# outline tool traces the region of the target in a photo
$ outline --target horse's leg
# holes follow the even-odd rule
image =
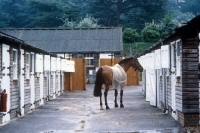
[[[104,94],[105,100],[106,109],[110,109],[107,103],[107,96],[109,88],[106,87]]]
[[[101,92],[100,99],[100,110],[103,110],[102,103],[102,94]]]
[[[116,88],[115,91],[115,102],[114,100],[115,104],[115,107],[118,107],[117,100],[118,92]]]
[[[123,108],[124,107],[122,98],[123,96],[123,90],[121,90],[120,93],[120,108]]]

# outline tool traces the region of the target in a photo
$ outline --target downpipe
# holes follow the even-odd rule
[[[20,90],[21,86],[20,84],[21,78],[21,44],[22,46],[21,42],[18,50],[18,73],[19,71],[18,78],[18,82],[19,96],[19,105],[17,113],[21,116],[22,115],[21,112],[21,107],[20,109],[21,105],[21,88]]]

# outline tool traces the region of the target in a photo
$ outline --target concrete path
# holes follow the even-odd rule
[[[58,98],[51,101],[24,116],[11,121],[8,123],[0,126],[0,133],[67,133],[82,132],[86,133],[97,132],[124,132],[147,133],[182,133],[186,132],[184,128],[176,121],[172,117],[167,114],[163,114],[161,110],[155,107],[149,105],[149,102],[146,102],[142,94],[142,85],[134,86],[130,86],[126,87],[124,91],[124,95],[123,99],[125,108],[114,108],[114,91],[108,91],[108,102],[110,109],[108,110],[100,110],[99,101],[99,97],[93,97],[93,84],[91,84],[86,86],[86,91],[81,91],[65,92],[61,94]],[[118,105],[119,103],[119,96],[118,98]],[[104,99],[103,102],[104,105]]]

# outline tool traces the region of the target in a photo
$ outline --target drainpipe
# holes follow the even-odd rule
[[[21,98],[20,93],[21,95],[21,89],[19,88],[21,88],[20,84],[21,78],[21,47],[22,43],[20,43],[18,51],[18,73],[19,71],[18,76],[18,82],[19,96],[19,102],[18,113],[21,117],[21,107],[20,109],[21,105]]]

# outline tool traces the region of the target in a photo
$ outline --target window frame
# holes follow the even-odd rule
[[[32,51],[30,54],[30,74],[34,74],[35,68],[35,55]]]
[[[86,66],[87,67],[94,67],[94,61],[93,63],[94,59],[94,54],[85,54]]]

